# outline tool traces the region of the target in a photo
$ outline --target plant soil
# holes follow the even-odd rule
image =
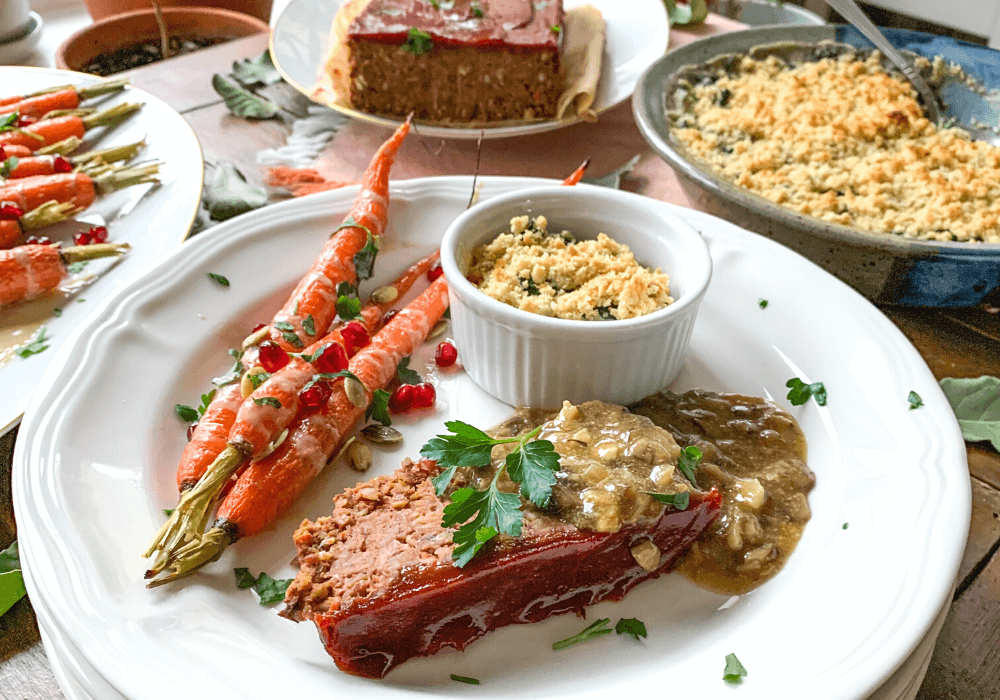
[[[85,68],[85,72],[98,75],[103,77],[153,63],[163,59],[161,43],[158,39],[129,45],[94,58]],[[190,38],[170,37],[168,41],[169,51],[171,57],[185,54],[230,40],[228,37],[199,38]]]

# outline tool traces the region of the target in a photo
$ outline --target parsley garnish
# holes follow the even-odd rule
[[[391,394],[385,390],[377,389],[373,394],[371,401],[366,409],[365,420],[374,420],[385,426],[391,426],[391,418],[388,409],[388,404]]]
[[[439,496],[448,488],[458,466],[484,466],[490,463],[493,445],[518,443],[517,448],[506,456],[504,469],[498,469],[486,491],[477,491],[471,488],[460,488],[451,495],[451,503],[444,508],[443,527],[462,524],[453,535],[453,542],[457,545],[453,553],[456,566],[462,567],[471,560],[487,541],[499,533],[515,536],[521,533],[522,515],[518,494],[500,492],[496,485],[500,475],[505,469],[510,479],[520,485],[520,494],[541,508],[548,504],[560,459],[550,441],[533,439],[540,431],[540,427],[520,437],[494,439],[475,427],[460,421],[450,421],[445,424],[452,434],[435,436],[420,449],[421,456],[437,461],[444,471],[432,480]]]
[[[908,402],[910,406],[910,410],[914,410],[924,405],[921,397],[914,391],[910,391],[907,398]]]
[[[46,329],[43,325],[39,330],[37,338],[23,347],[15,350],[15,354],[23,359],[40,353],[49,348],[49,345],[46,343],[48,339],[46,335]]]
[[[478,679],[469,677],[461,676],[454,674],[450,674],[451,680],[463,683],[471,684],[475,685],[479,685],[480,681]]]
[[[440,5],[438,1],[439,0],[429,0],[429,4],[436,10],[440,9]]]
[[[526,280],[526,289],[529,296],[540,295],[540,290],[529,276]]]
[[[314,337],[316,335],[315,322],[313,317],[310,313],[302,322],[303,329],[307,335]]]
[[[739,661],[735,654],[731,653],[726,656],[726,665],[724,671],[723,679],[730,683],[738,684],[742,682],[742,677],[747,676],[747,671]]]
[[[816,382],[808,385],[803,382],[798,377],[794,377],[786,382],[786,387],[790,388],[787,398],[793,406],[798,406],[807,402],[810,397],[814,398],[817,404],[821,406],[825,406],[827,401],[827,392],[822,382]]]
[[[204,414],[214,397],[216,390],[214,389],[209,392],[200,396],[201,404],[196,408],[187,405],[179,404],[175,404],[175,413],[184,421],[190,423],[198,421]]]
[[[219,274],[209,272],[211,273],[207,273],[208,277],[215,282],[224,287],[229,287],[230,283],[228,279],[224,276]]]
[[[766,309],[769,303],[768,299],[760,298],[758,301],[758,306],[762,309]]]
[[[87,265],[89,261],[77,261],[67,266],[67,272],[74,274],[82,271]]]
[[[265,405],[281,409],[282,405],[279,399],[274,397],[266,396],[259,398],[254,398],[253,400],[256,405]]]
[[[557,25],[552,25],[551,27],[551,31],[556,34],[559,34],[561,31],[561,26]]]
[[[621,618],[618,622],[615,628],[615,632],[620,635],[625,634],[630,634],[637,640],[641,637],[646,639],[647,635],[645,626],[643,622],[635,618]]]
[[[365,226],[355,221],[353,217],[349,217],[331,233],[331,237],[339,231],[348,228],[358,228],[366,231],[369,235],[373,235],[371,231]]]
[[[337,287],[337,294],[336,309],[338,314],[342,320],[349,320],[355,318],[359,315],[361,308],[361,302],[357,295],[357,291],[349,282],[341,282]]]
[[[302,348],[304,345],[302,341],[296,333],[288,331],[283,331],[281,335],[284,340],[294,347],[298,348]]]
[[[409,30],[406,40],[402,46],[403,49],[416,55],[429,53],[433,48],[433,42],[430,35],[412,26]]]
[[[484,16],[484,12],[478,3],[471,3],[470,7],[473,17],[477,18],[481,18]]]
[[[284,321],[277,321],[272,325],[279,330],[282,331],[294,332],[294,327],[291,323]]]
[[[597,620],[579,633],[568,638],[554,643],[552,645],[553,650],[560,650],[568,647],[606,634],[610,634],[613,630],[608,627],[610,620],[608,617]]]
[[[53,316],[56,317],[61,317],[62,313],[62,309],[59,307],[57,307],[53,309]]]
[[[697,467],[703,456],[702,450],[694,446],[688,446],[682,450],[679,456],[677,467],[689,482],[697,488],[696,471]]]
[[[254,391],[258,388],[269,378],[270,378],[271,374],[266,372],[262,372],[255,374],[249,374],[249,380]]]
[[[842,526],[842,529],[847,530],[849,526],[849,523],[845,522]]]
[[[418,385],[424,383],[422,377],[414,370],[409,368],[410,356],[406,356],[400,360],[397,366],[396,373],[397,377],[401,384],[405,384]]]
[[[354,256],[353,260],[358,278],[360,280],[365,280],[370,278],[373,273],[373,268],[379,249],[378,238],[374,236],[368,230],[366,245]]]
[[[16,169],[19,162],[18,158],[13,156],[6,159],[0,166],[0,177],[9,179],[11,172]]]
[[[648,495],[652,497],[659,502],[673,507],[678,510],[683,511],[689,507],[690,499],[689,493],[685,492],[674,494],[665,494],[650,492],[644,492]]]
[[[234,382],[239,379],[242,368],[241,359],[243,352],[236,349],[231,349],[227,352],[235,359],[234,365],[226,374],[212,379],[213,384],[220,387],[225,386]]]
[[[171,516],[175,509],[162,509],[163,514],[168,517]]]
[[[239,589],[253,588],[260,598],[260,605],[264,606],[273,604],[283,600],[288,587],[293,579],[275,580],[263,571],[259,577],[254,577],[247,568],[236,568],[234,571],[236,583]]]

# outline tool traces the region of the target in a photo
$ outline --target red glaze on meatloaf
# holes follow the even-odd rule
[[[500,537],[462,569],[452,565],[452,530],[440,526],[443,506],[429,479],[439,472],[433,461],[407,462],[394,473],[362,484],[336,497],[334,513],[314,523],[305,520],[295,534],[301,571],[287,591],[285,616],[298,620],[312,619],[326,648],[342,672],[378,679],[409,658],[431,655],[448,646],[459,650],[493,629],[512,624],[536,622],[567,611],[583,614],[585,607],[605,600],[619,600],[637,584],[669,570],[719,514],[720,500],[716,491],[706,496],[692,493],[688,511],[665,510],[659,518],[626,525],[613,534],[581,530],[549,517],[525,514],[521,538]],[[631,552],[633,546],[648,538],[660,551],[659,565],[651,571],[639,566]]]
[[[560,0],[374,0],[351,23],[347,39],[350,55],[350,99],[353,107],[367,112],[403,117],[411,113],[419,120],[469,123],[554,117],[562,85],[560,76],[559,47],[563,12]]]

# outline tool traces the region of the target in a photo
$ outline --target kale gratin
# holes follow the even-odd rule
[[[826,221],[886,234],[941,241],[1000,242],[1000,150],[984,142],[971,141],[962,129],[939,127],[926,119],[909,82],[884,70],[878,51],[867,54],[853,53],[792,65],[774,56],[759,59],[744,57],[730,70],[721,69],[690,88],[682,110],[671,115],[673,136],[692,154],[720,176],[789,209]],[[938,73],[949,68],[938,58],[932,67]]]
[[[650,269],[639,264],[629,248],[600,233],[595,240],[576,240],[571,232],[549,233],[546,217],[519,216],[510,221],[510,230],[474,250],[467,278],[488,296],[519,309],[546,316],[574,320],[610,320],[635,318],[663,308],[673,302],[669,286],[669,276],[658,269]]]

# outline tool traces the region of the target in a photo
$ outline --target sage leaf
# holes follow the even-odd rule
[[[267,203],[267,194],[263,189],[249,184],[243,174],[232,164],[226,161],[221,161],[211,165],[211,172],[206,175],[202,198],[212,220],[222,221],[261,207]]]
[[[235,115],[245,119],[262,120],[271,119],[277,117],[279,112],[279,107],[271,101],[254,94],[219,74],[213,74],[212,85],[216,92],[223,98],[228,109]]]
[[[279,83],[283,79],[274,64],[268,48],[260,57],[233,62],[231,75],[242,85],[248,87],[260,85],[264,86]]]
[[[26,595],[19,559],[18,546],[16,541],[0,553],[0,615],[2,615],[23,597]]]
[[[986,375],[975,378],[945,378],[940,380],[940,384],[958,420],[964,439],[970,442],[989,441],[996,449],[1000,450],[1000,378]]]

